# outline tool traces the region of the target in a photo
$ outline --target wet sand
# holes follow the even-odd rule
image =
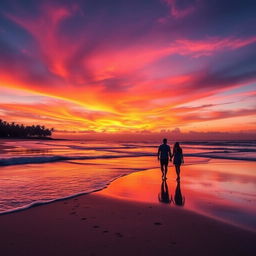
[[[169,208],[181,208],[185,210],[189,210],[242,228],[256,232],[256,202],[255,187],[256,183],[255,168],[256,166],[254,162],[227,160],[211,160],[208,162],[204,162],[183,166],[181,170],[182,175],[180,182],[176,182],[176,174],[172,166],[169,167],[167,182],[162,181],[159,168],[155,168],[144,172],[137,172],[118,179],[111,183],[111,186],[97,193],[124,200],[129,200],[141,202],[146,202],[158,204],[167,202]]]
[[[168,204],[158,203],[153,184],[160,184],[155,178],[156,172],[152,170],[155,174],[147,175],[152,171],[141,173],[135,173],[117,180],[110,185],[106,190],[28,209],[23,211],[0,216],[0,254],[6,256],[13,255],[92,255],[157,255],[161,254],[170,255],[239,255],[243,256],[256,255],[256,243],[255,232],[240,228],[207,216],[179,207],[172,207]],[[154,191],[154,200],[147,200],[142,191]],[[133,198],[127,188],[135,192]],[[138,181],[143,176],[143,183]],[[136,189],[143,187],[139,193]],[[172,173],[169,178],[173,182]]]

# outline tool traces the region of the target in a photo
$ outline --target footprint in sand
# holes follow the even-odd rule
[[[116,236],[122,238],[124,236],[120,233],[115,233]]]

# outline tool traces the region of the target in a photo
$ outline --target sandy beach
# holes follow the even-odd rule
[[[172,207],[168,204],[163,204],[156,202],[151,202],[142,197],[138,200],[132,197],[128,190],[126,196],[120,196],[120,189],[124,190],[125,186],[130,186],[130,190],[136,189],[135,177],[141,177],[143,172],[139,172],[119,179],[112,183],[107,189],[94,193],[35,207],[22,211],[0,216],[0,225],[1,229],[0,236],[1,241],[0,246],[1,255],[7,256],[20,255],[110,255],[156,255],[160,254],[173,255],[236,255],[247,256],[256,254],[255,233],[217,220],[180,207]],[[148,171],[143,175],[147,190],[153,189],[152,177],[158,172],[150,171],[155,174],[147,175]]]

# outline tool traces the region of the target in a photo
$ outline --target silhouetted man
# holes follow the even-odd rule
[[[169,145],[167,145],[167,140],[165,137],[163,140],[163,144],[159,146],[158,151],[158,160],[160,160],[162,174],[162,178],[165,179],[166,179],[166,177],[168,169],[168,166],[169,158],[171,162],[172,155],[171,157],[171,150]]]
[[[171,201],[169,197],[169,193],[168,186],[166,180],[163,179],[161,186],[161,191],[158,196],[159,201],[163,203],[171,203]]]

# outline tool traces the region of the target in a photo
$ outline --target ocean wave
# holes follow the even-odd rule
[[[57,156],[59,155],[53,156],[40,156],[26,157],[22,157],[4,158],[0,159],[0,166],[20,165],[25,164],[37,164],[55,162],[62,161],[83,160],[100,159],[123,158],[134,157],[153,156],[151,157],[156,156],[156,154],[150,153],[126,153],[122,152],[121,154],[115,155],[109,155],[87,156]],[[238,160],[255,161],[256,161],[256,157],[252,156],[249,157],[245,155],[234,156],[230,153],[234,153],[235,152],[222,151],[224,152],[214,152],[194,153],[184,154],[185,157],[194,157],[218,159]],[[218,154],[223,153],[223,156]],[[237,152],[236,153],[239,153],[239,151]]]
[[[154,154],[143,153],[135,154],[129,153],[131,154],[108,155],[98,156],[48,156],[44,156],[36,157],[38,156],[30,157],[22,157],[4,158],[0,159],[0,166],[18,165],[23,164],[34,164],[45,163],[61,161],[74,160],[80,160],[101,159],[117,158],[128,157],[137,157],[148,156],[152,156],[156,155]]]
[[[66,160],[70,159],[68,157],[60,156],[41,156],[39,157],[36,156],[32,157],[20,157],[6,158],[0,159],[0,166],[15,165],[23,164],[38,163],[42,163],[60,161]]]
[[[191,157],[198,157],[205,158],[218,159],[235,160],[252,161],[256,161],[256,157],[240,156],[236,156],[228,155],[228,152],[226,156],[224,155],[219,155],[208,153],[192,153],[190,154],[184,154],[184,156]]]
[[[208,147],[195,147],[185,146],[182,148],[189,149],[206,150],[213,150],[217,151],[217,150],[221,151],[222,149],[222,151],[239,152],[256,152],[256,148],[241,148],[241,147],[239,148],[231,146],[229,147],[230,146],[222,147],[214,147],[216,146]]]
[[[256,147],[256,141],[254,140],[250,140],[252,141],[185,141],[181,142],[181,144],[191,145],[195,145],[212,146],[221,146],[228,147],[226,146],[244,147]]]

